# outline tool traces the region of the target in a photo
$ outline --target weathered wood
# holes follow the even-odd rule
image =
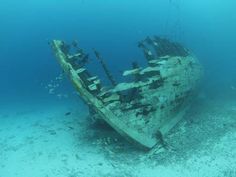
[[[164,135],[183,118],[183,116],[194,98],[200,80],[202,75],[202,69],[197,59],[191,55],[185,56],[161,56],[163,57],[154,59],[147,61],[152,64],[145,68],[135,68],[124,72],[123,76],[134,75],[139,75],[140,79],[125,83],[120,83],[109,89],[105,89],[102,87],[98,89],[97,86],[101,84],[99,78],[91,76],[86,79],[82,78],[81,77],[80,73],[86,70],[83,68],[73,68],[73,65],[67,59],[67,55],[63,49],[64,42],[55,39],[52,43],[53,50],[61,66],[67,74],[75,87],[80,96],[96,114],[110,125],[123,136],[129,140],[145,148],[153,148],[159,141],[157,133]],[[95,90],[97,92],[91,92]]]

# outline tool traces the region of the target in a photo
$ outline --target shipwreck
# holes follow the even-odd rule
[[[73,42],[71,46],[60,40],[53,40],[51,45],[58,61],[62,68],[70,79],[79,95],[88,106],[91,114],[98,119],[103,120],[117,131],[121,135],[130,141],[142,147],[150,149],[160,142],[163,137],[181,120],[193,101],[196,95],[202,75],[202,68],[198,60],[194,55],[180,44],[158,36],[148,37],[138,43],[138,47],[143,51],[146,62],[146,66],[139,66],[137,62],[132,63],[132,68],[123,72],[123,77],[128,77],[130,81],[119,83],[115,81],[104,60],[98,52],[94,50],[95,56],[100,63],[107,77],[111,81],[111,86],[104,86],[98,76],[93,76],[86,68],[86,64],[89,56],[78,46],[77,42]]]

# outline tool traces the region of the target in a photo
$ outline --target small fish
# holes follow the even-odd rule
[[[69,126],[67,127],[71,130],[75,129],[73,127]]]
[[[71,112],[67,112],[63,115],[67,116],[71,115]]]

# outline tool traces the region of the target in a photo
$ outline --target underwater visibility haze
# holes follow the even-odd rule
[[[32,176],[37,177],[82,177],[86,176],[97,177],[113,176],[118,177],[187,177],[191,176],[218,177],[236,177],[236,171],[236,44],[236,2],[232,0],[123,0],[116,1],[106,0],[93,1],[89,0],[70,0],[30,1],[0,0],[0,117],[0,177]],[[160,104],[158,108],[152,105],[157,103],[147,97],[151,96],[145,87],[141,96],[139,88],[145,86],[152,89],[152,93],[162,93],[154,90],[163,86],[163,95],[167,89],[170,98],[176,93],[184,93],[192,99],[183,106],[188,108],[184,115],[170,129],[158,127],[155,122],[161,111],[165,112],[165,107]],[[142,116],[150,118],[145,122],[148,128],[148,133],[158,130],[159,141],[162,147],[156,151],[152,149],[155,137],[138,138],[137,132],[133,134],[120,127],[119,122],[113,123],[114,118],[111,113],[128,121],[134,114],[138,118]],[[89,72],[82,76],[89,80],[86,93],[81,92],[81,86],[76,90],[69,79],[70,75],[62,64],[65,58],[77,59],[82,56]],[[164,71],[159,66],[173,67],[170,63],[165,65],[167,55],[171,57],[180,57],[172,74],[177,80],[169,87],[164,87],[167,76],[163,79]],[[88,101],[91,96],[104,95],[108,93],[113,96],[102,100],[103,105]],[[111,90],[106,91],[97,84],[88,85],[95,75],[101,79],[101,84],[107,86]],[[135,82],[129,85],[121,84],[128,81],[122,76],[135,74]],[[161,45],[158,41],[168,43],[168,52],[164,51],[163,46],[156,49],[155,45]],[[150,53],[155,51],[165,53],[150,59]],[[181,91],[174,89],[182,83],[188,84]],[[166,96],[155,95],[151,98],[157,97],[161,104]],[[158,75],[157,83],[152,73],[147,73],[149,68]],[[68,62],[78,74],[82,72],[81,67],[75,69],[74,65]],[[185,65],[185,56],[195,64]],[[99,108],[106,110],[112,109],[112,112],[99,112]],[[150,148],[149,150],[140,149],[137,144]],[[129,87],[136,92],[122,92]],[[170,117],[169,123],[173,116],[163,113],[162,117]],[[148,49],[147,45],[154,45],[154,51]],[[146,99],[145,105],[135,102]],[[65,44],[69,44],[75,48],[69,50]],[[194,81],[200,78],[201,82],[196,86]],[[143,111],[133,113],[133,107]],[[136,143],[126,141],[127,137],[136,141]],[[177,53],[170,50],[174,47],[179,49]],[[98,113],[100,118],[96,120],[94,112]],[[132,108],[126,105],[135,101]],[[135,123],[132,118],[126,125]],[[111,107],[110,101],[118,101]],[[66,55],[60,58],[60,52]],[[117,107],[122,101],[126,102],[122,105]],[[101,121],[101,116],[108,124]],[[155,111],[157,116],[151,118]],[[139,66],[147,69],[139,70]],[[74,56],[67,51],[73,51]],[[201,66],[201,71],[195,69]],[[71,77],[72,82],[78,82]],[[187,69],[193,68],[192,73]],[[195,94],[188,94],[191,90]],[[189,92],[183,90],[189,88]],[[181,111],[184,107],[178,107]],[[116,108],[120,111],[118,115]]]

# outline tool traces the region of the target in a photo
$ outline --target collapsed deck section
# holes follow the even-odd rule
[[[68,75],[82,99],[87,103],[92,112],[112,126],[118,132],[126,138],[145,148],[151,148],[159,142],[161,136],[165,135],[183,116],[190,104],[195,93],[202,74],[202,69],[197,59],[188,53],[189,52],[178,44],[172,43],[166,40],[156,37],[155,40],[149,39],[140,42],[139,46],[144,52],[145,57],[147,60],[147,66],[143,68],[134,63],[132,69],[124,71],[123,76],[129,78],[130,82],[116,83],[109,72],[104,62],[98,53],[95,53],[112,83],[112,87],[104,87],[97,76],[92,76],[87,70],[85,66],[86,60],[88,56],[79,48],[73,55],[68,51],[68,47],[63,41],[55,40],[52,43],[52,47],[61,66]]]

